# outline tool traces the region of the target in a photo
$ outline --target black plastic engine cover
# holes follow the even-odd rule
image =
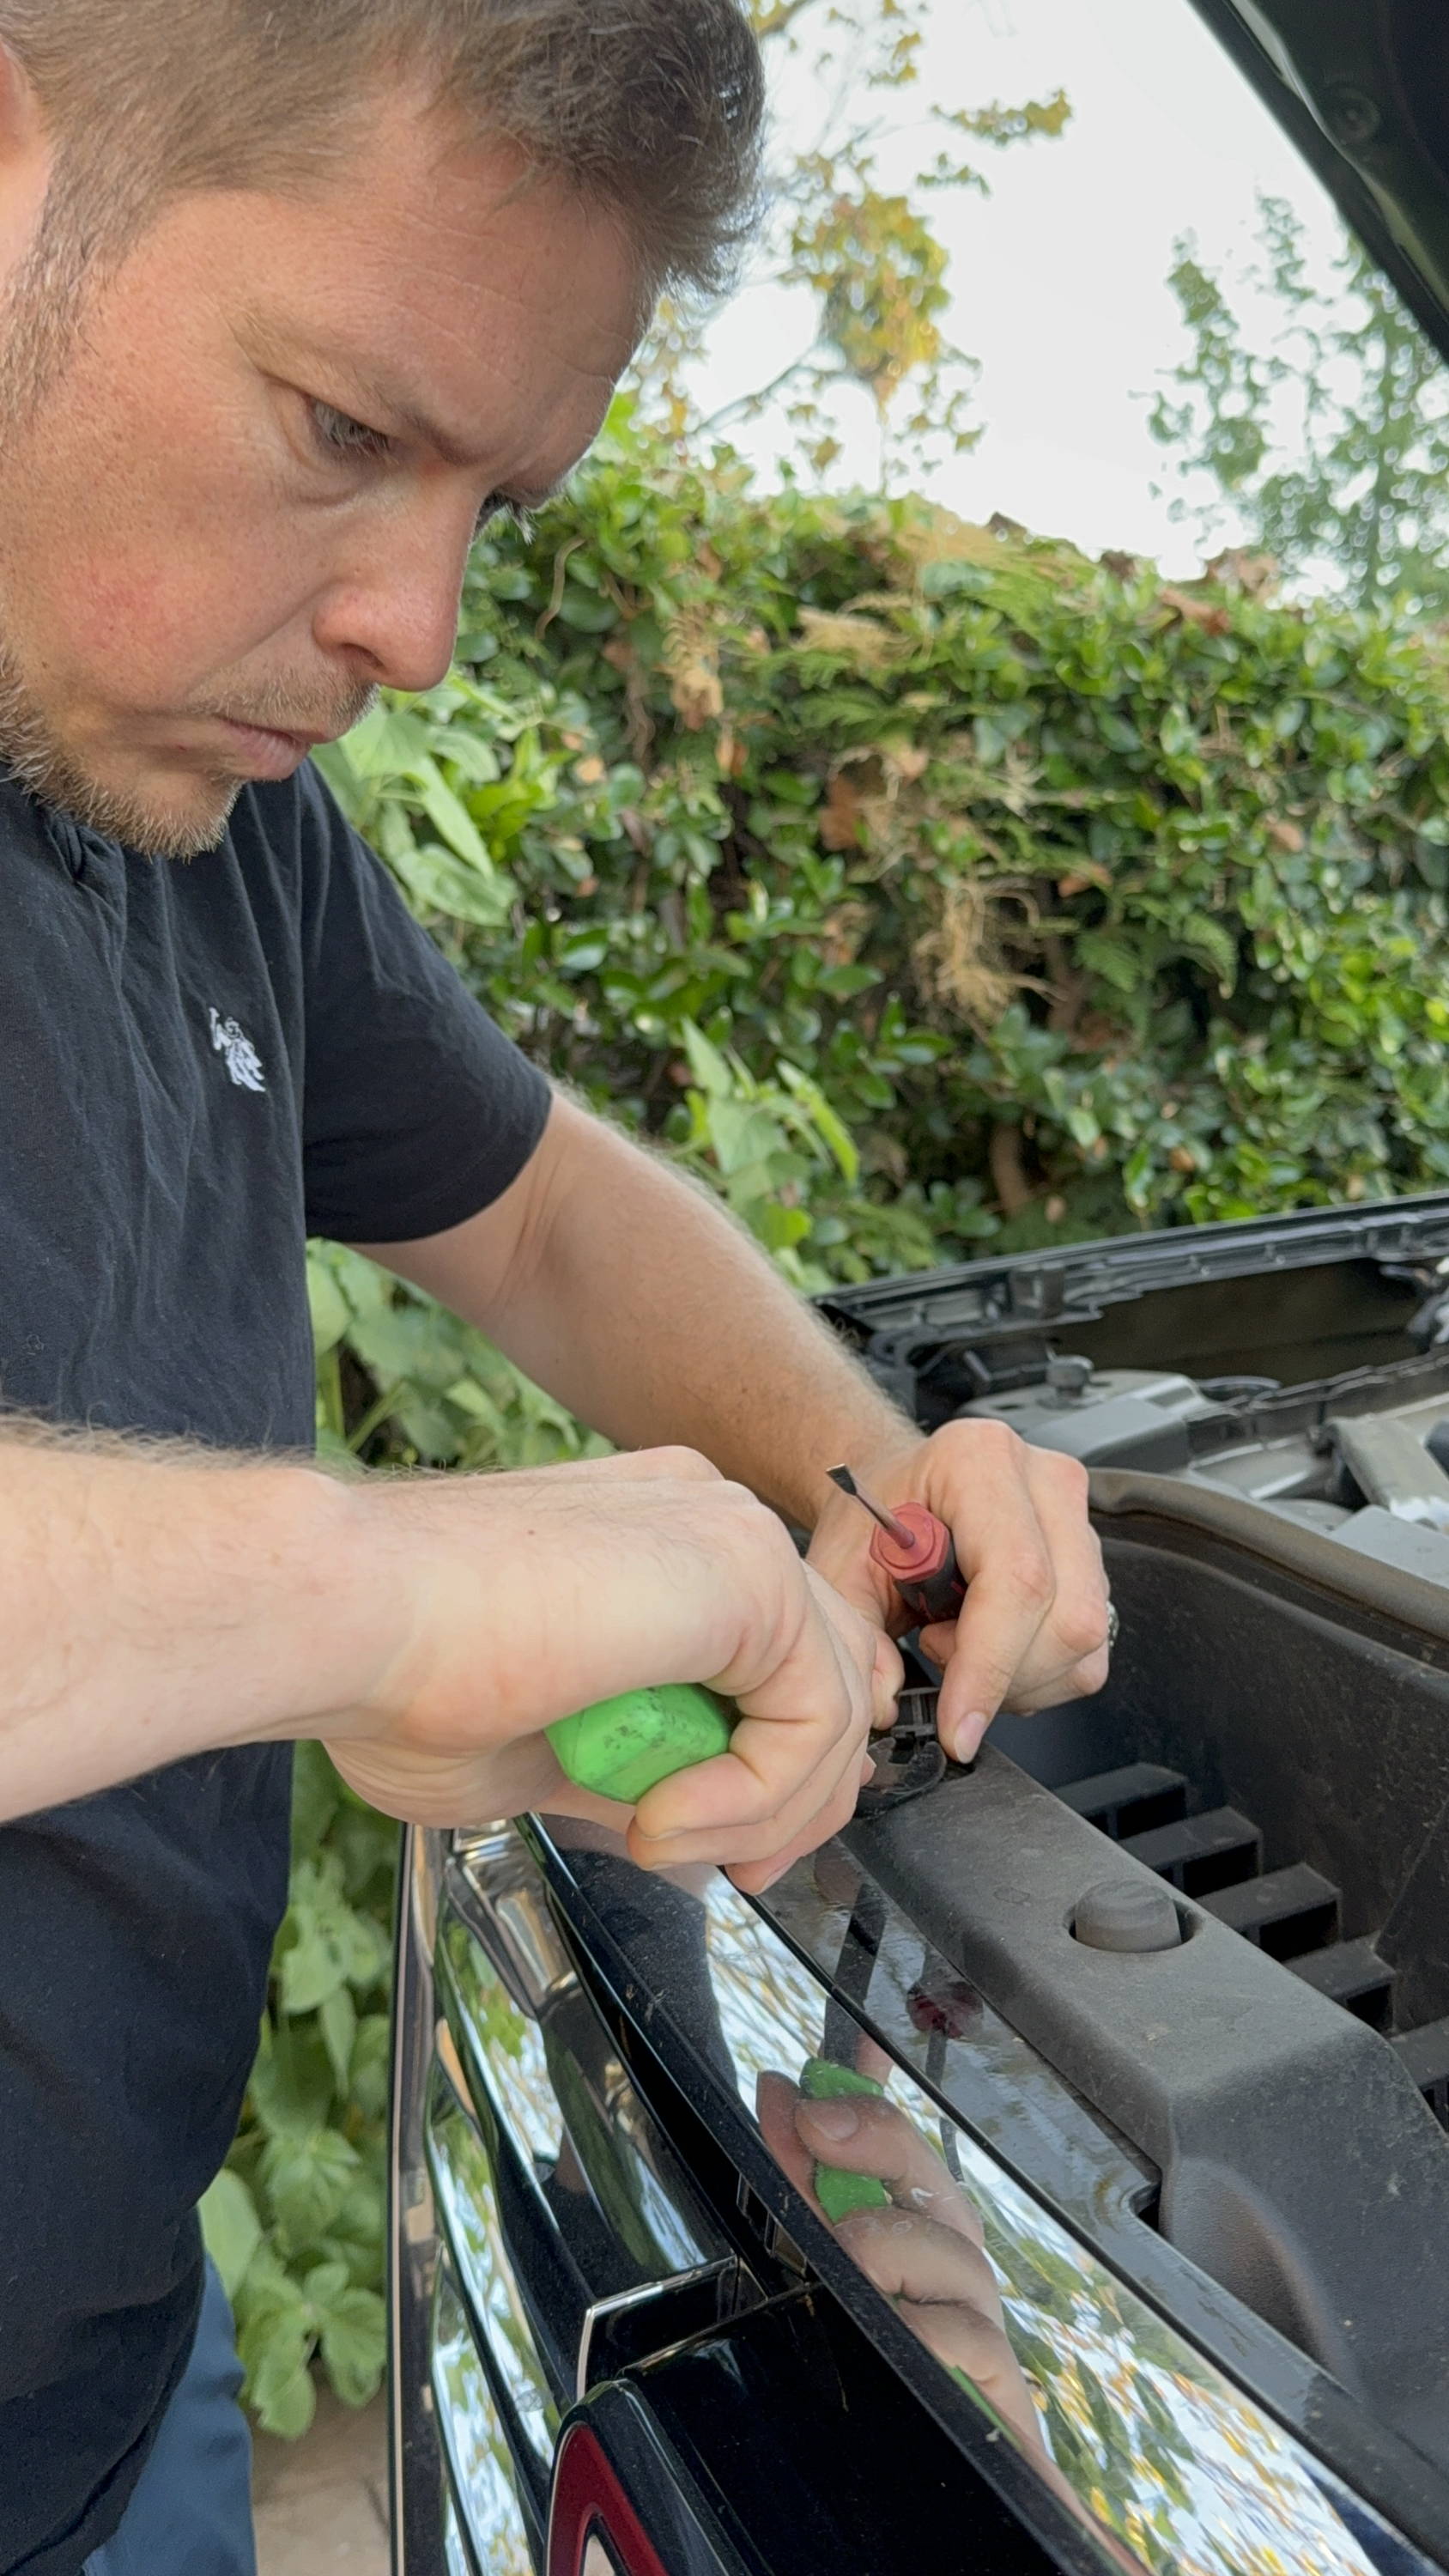
[[[1129,1954],[1088,1948],[1070,1930],[1079,1898],[1107,1877],[1163,1884],[990,1744],[970,1775],[957,1774],[917,1804],[853,1827],[846,1839],[869,1870],[984,1996],[1162,2172],[1159,2224],[1166,2238],[1318,2361],[1427,2458],[1449,2467],[1449,2309],[1442,2283],[1449,2238],[1449,2141],[1385,2038],[1183,1897],[1181,1946]],[[1432,1667],[1444,1649],[1324,1596],[1229,1545],[1134,1517],[1103,1533],[1123,1630],[1112,1684],[1100,1701],[1001,1726],[1001,1736],[1055,1782],[1143,1757],[1168,1762],[1265,1825],[1268,1867],[1307,1857],[1344,1887],[1348,1931],[1372,1931],[1400,1960],[1420,2013],[1449,2010],[1444,1839],[1437,1820],[1449,1769],[1449,1677]]]

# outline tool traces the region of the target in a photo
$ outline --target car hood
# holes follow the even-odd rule
[[[1199,14],[1238,63],[1443,355],[1449,356],[1449,17],[1423,0],[1193,0]]]

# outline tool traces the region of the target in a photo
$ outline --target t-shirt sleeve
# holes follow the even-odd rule
[[[388,1242],[419,1239],[461,1223],[497,1199],[521,1173],[542,1137],[553,1096],[546,1080],[502,1033],[408,910],[383,864],[349,825],[311,763],[300,772],[304,919],[305,1039],[303,1142],[308,1231],[343,1241]]]

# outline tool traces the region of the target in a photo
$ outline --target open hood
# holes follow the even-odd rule
[[[1194,0],[1195,7],[1253,84],[1442,354],[1449,357],[1449,14],[1429,0]]]

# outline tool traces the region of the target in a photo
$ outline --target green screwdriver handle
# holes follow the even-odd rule
[[[878,2178],[817,2162],[813,2178],[816,2195],[827,2217],[835,2224],[855,2210],[889,2206],[889,2192]],[[801,2075],[801,2089],[811,2101],[863,2094],[880,2098],[885,2088],[873,2078],[820,2058],[807,2059]]]
[[[888,2207],[891,2195],[879,2179],[843,2168],[816,2163],[813,2178],[817,2198],[828,2219],[835,2225],[855,2210]],[[885,2088],[880,2082],[855,2070],[818,2058],[807,2059],[801,2075],[801,2090],[813,2101],[863,2094],[882,2098]],[[968,2394],[976,2394],[973,2383],[958,2366],[947,2365],[951,2375]]]
[[[735,1717],[729,1703],[697,1684],[649,1686],[622,1694],[548,1726],[546,1735],[566,1776],[581,1788],[632,1805],[660,1780],[728,1750]]]

